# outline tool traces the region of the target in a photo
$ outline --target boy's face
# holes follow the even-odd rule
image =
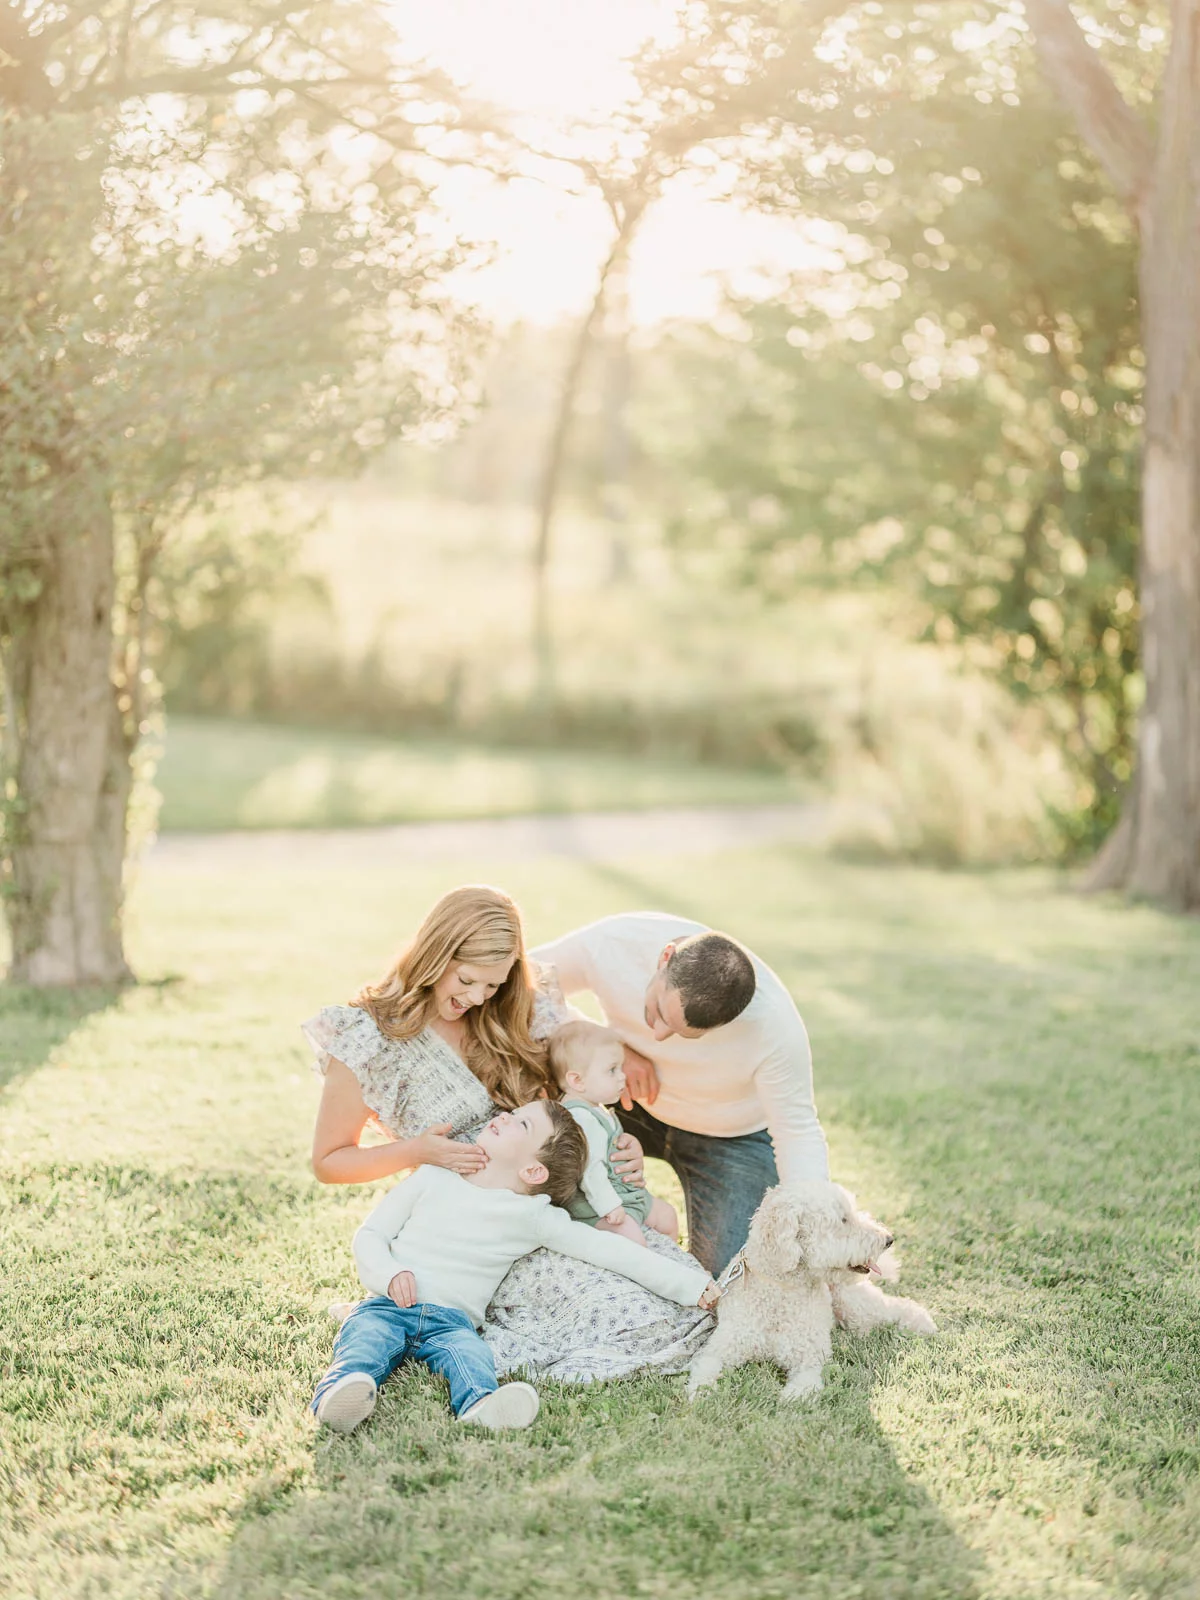
[[[492,1119],[477,1137],[477,1142],[488,1155],[488,1172],[507,1175],[512,1181],[510,1186],[519,1191],[521,1187],[533,1187],[545,1181],[548,1174],[545,1165],[538,1160],[538,1154],[549,1138],[552,1130],[549,1116],[544,1102],[534,1101],[511,1112],[502,1112]]]
[[[624,1051],[619,1041],[602,1040],[590,1048],[580,1070],[573,1070],[567,1073],[567,1089],[596,1105],[613,1105],[625,1090]]]

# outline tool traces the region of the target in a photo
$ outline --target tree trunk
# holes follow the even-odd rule
[[[549,572],[552,530],[559,499],[569,431],[580,383],[595,327],[603,305],[607,273],[606,263],[589,309],[575,336],[561,386],[552,430],[544,463],[538,502],[538,515],[533,554],[533,623],[532,630],[535,668],[535,694],[540,702],[547,703],[553,698],[555,672],[552,630],[549,609]]]
[[[607,582],[611,585],[622,583],[629,577],[631,569],[628,521],[629,484],[631,451],[627,416],[631,384],[627,271],[623,269],[614,274],[609,289],[605,333],[605,365],[603,407],[603,476],[601,506],[609,537]]]
[[[538,500],[538,514],[532,561],[533,577],[533,641],[535,665],[535,695],[540,702],[547,703],[553,698],[554,680],[553,639],[549,613],[549,572],[553,523],[558,504],[571,420],[588,352],[605,303],[607,285],[612,271],[624,258],[642,210],[628,207],[608,256],[601,269],[592,302],[572,344],[562,383],[544,464]]]
[[[13,620],[9,668],[17,726],[7,731],[17,750],[15,765],[18,805],[9,846],[13,882],[7,910],[13,948],[11,979],[41,987],[117,983],[131,978],[123,953],[121,927],[125,807],[130,779],[129,764],[111,677],[114,574],[112,512],[103,488],[98,482],[72,503],[78,519],[72,530],[48,528],[38,596]]]
[[[1139,271],[1146,377],[1140,581],[1145,698],[1139,721],[1136,772],[1120,825],[1092,865],[1085,887],[1122,888],[1184,908],[1200,907],[1200,481],[1200,18],[1200,0],[1171,0],[1171,44],[1161,89],[1157,140],[1124,99],[1064,0],[1028,0],[1027,8],[1048,73],[1137,225],[1141,236]]]
[[[1200,906],[1200,497],[1197,474],[1200,469],[1200,45],[1200,0],[1175,0],[1171,51],[1163,88],[1161,121],[1151,184],[1143,202],[1140,278],[1146,358],[1146,429],[1141,556],[1142,647],[1146,692],[1139,723],[1136,803],[1127,882],[1129,890],[1182,907]]]

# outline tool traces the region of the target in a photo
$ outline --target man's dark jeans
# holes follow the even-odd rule
[[[710,1273],[717,1275],[745,1243],[751,1219],[766,1191],[779,1182],[770,1136],[765,1130],[741,1136],[715,1137],[688,1132],[668,1126],[636,1103],[631,1112],[615,1107],[625,1129],[639,1140],[646,1156],[664,1160],[677,1172],[685,1197],[690,1250]]]

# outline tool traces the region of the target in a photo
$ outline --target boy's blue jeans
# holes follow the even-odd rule
[[[765,1130],[741,1136],[719,1137],[692,1133],[668,1126],[636,1102],[631,1112],[615,1108],[625,1130],[637,1137],[646,1156],[664,1160],[675,1169],[683,1189],[687,1213],[689,1250],[712,1275],[717,1276],[747,1240],[751,1218],[767,1191],[779,1182],[770,1134]]]
[[[335,1341],[332,1363],[317,1387],[311,1407],[314,1413],[323,1393],[335,1381],[350,1373],[368,1373],[379,1386],[404,1360],[417,1360],[448,1380],[452,1407],[455,1416],[498,1387],[492,1354],[468,1317],[458,1310],[422,1303],[403,1309],[387,1296],[374,1296],[359,1303],[343,1323]]]

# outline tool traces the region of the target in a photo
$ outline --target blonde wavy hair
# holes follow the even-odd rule
[[[368,1012],[384,1036],[401,1041],[418,1035],[435,1015],[434,988],[453,961],[493,965],[516,956],[507,979],[490,999],[466,1012],[466,1062],[496,1103],[510,1109],[546,1094],[550,1084],[545,1047],[530,1036],[535,994],[518,906],[508,895],[487,885],[464,885],[443,896],[429,912],[413,940],[378,983],[365,986],[350,1004]]]

